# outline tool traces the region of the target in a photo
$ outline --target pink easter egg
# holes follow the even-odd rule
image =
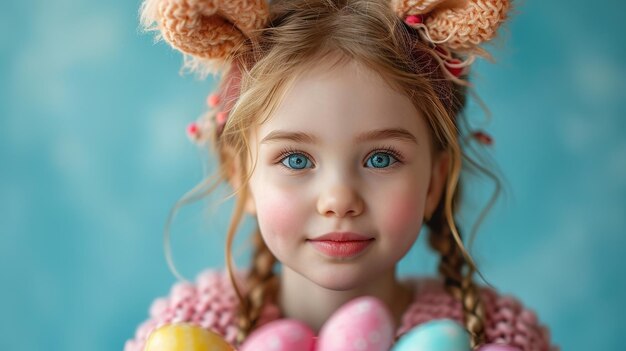
[[[385,305],[379,300],[373,297],[360,297],[349,302],[339,308],[328,320],[321,329],[317,344],[317,351],[388,351],[393,340],[392,318]]]
[[[244,342],[239,351],[292,351],[296,350],[309,351],[313,351],[313,340],[314,332],[305,324],[299,321],[291,319],[282,319],[268,323],[251,333]]]
[[[486,344],[482,346],[476,351],[521,351],[519,348],[502,344]]]

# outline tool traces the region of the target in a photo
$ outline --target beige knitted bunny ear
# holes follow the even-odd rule
[[[141,23],[145,30],[155,30],[160,31],[157,40],[162,37],[171,45],[185,54],[185,66],[193,71],[199,71],[204,75],[221,71],[227,66],[224,61],[236,46],[247,38],[255,35],[255,30],[265,27],[269,17],[269,6],[266,0],[145,0],[141,7]]]
[[[509,0],[391,0],[394,11],[403,19],[411,15],[421,15],[429,38],[432,42],[443,45],[452,50],[463,51],[479,51],[476,46],[491,39],[495,36],[498,27],[506,18],[510,5]]]

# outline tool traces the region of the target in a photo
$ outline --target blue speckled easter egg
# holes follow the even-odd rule
[[[392,348],[392,351],[471,351],[469,335],[463,327],[453,320],[447,319],[438,319],[420,325],[414,328],[402,336]]]

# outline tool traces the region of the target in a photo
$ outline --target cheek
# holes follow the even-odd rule
[[[294,233],[299,231],[298,223],[302,223],[302,218],[299,207],[299,203],[292,193],[281,192],[280,190],[273,189],[262,193],[257,199],[256,205],[257,207],[257,218],[261,231],[268,241],[276,240],[281,241],[288,237],[293,237]]]
[[[398,189],[390,193],[391,201],[386,202],[381,212],[383,216],[382,221],[383,226],[390,235],[401,237],[410,234],[416,235],[419,231],[421,226],[424,208],[424,196],[423,191],[419,190],[408,191],[406,189]]]

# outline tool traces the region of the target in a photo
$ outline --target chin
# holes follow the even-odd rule
[[[326,289],[337,291],[346,291],[361,287],[367,284],[371,277],[371,275],[358,269],[354,269],[354,267],[339,267],[333,266],[326,270],[318,270],[309,274],[304,274],[305,277],[316,284]]]

